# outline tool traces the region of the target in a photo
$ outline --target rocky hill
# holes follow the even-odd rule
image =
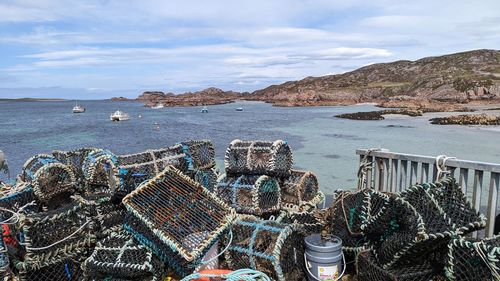
[[[197,106],[219,104],[230,103],[237,99],[241,98],[243,94],[231,91],[225,91],[212,87],[196,92],[189,92],[177,95],[171,93],[167,93],[156,91],[147,91],[140,95],[136,100],[145,103],[146,106],[153,106],[159,103],[161,103],[166,106]]]
[[[310,77],[297,81],[292,81],[277,85],[273,85],[261,90],[254,91],[247,99],[258,100],[284,106],[323,105],[348,104],[363,102],[411,101],[430,101],[459,102],[463,103],[473,100],[486,100],[500,98],[500,51],[494,50],[477,50],[436,57],[430,57],[412,61],[405,60],[388,63],[373,64],[347,73],[318,77]]]

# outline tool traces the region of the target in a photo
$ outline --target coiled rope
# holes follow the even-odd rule
[[[227,281],[272,281],[265,273],[255,270],[249,269],[240,269],[227,274],[208,274],[194,273],[183,278],[181,281],[186,281],[195,280],[199,278],[221,278]]]

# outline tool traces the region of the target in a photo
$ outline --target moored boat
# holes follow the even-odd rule
[[[122,111],[118,110],[116,111],[110,115],[110,120],[113,121],[125,121],[130,120],[130,116],[126,113]]]
[[[85,108],[77,104],[79,103],[77,101],[76,103],[72,110],[73,113],[83,113],[85,112]]]
[[[208,113],[208,109],[206,106],[201,109],[201,113]]]
[[[243,108],[241,107],[239,107],[234,110],[238,111],[243,111]]]

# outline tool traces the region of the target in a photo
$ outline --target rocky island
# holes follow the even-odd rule
[[[484,114],[475,114],[473,115],[462,115],[452,116],[437,118],[430,119],[432,124],[445,125],[500,125],[500,116],[496,116]]]
[[[160,102],[166,106],[196,106],[228,103],[237,100],[263,101],[278,106],[308,106],[331,105],[349,105],[367,102],[376,102],[380,107],[406,109],[408,115],[412,115],[416,112],[457,111],[468,111],[463,105],[479,103],[500,103],[500,50],[475,50],[471,51],[441,56],[423,58],[415,61],[403,60],[387,63],[374,64],[341,74],[305,78],[297,81],[291,81],[269,87],[249,93],[240,93],[232,91],[226,91],[216,88],[210,88],[196,92],[190,92],[178,95],[156,91],[145,92],[136,99],[150,107]]]

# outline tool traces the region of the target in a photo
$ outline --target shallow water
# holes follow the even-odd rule
[[[223,105],[209,106],[209,114],[200,114],[200,107],[182,107],[153,110],[133,102],[85,101],[80,102],[88,111],[83,114],[72,114],[73,101],[62,102],[0,102],[0,149],[6,153],[12,173],[19,173],[25,160],[37,153],[49,153],[54,149],[66,150],[89,146],[107,148],[118,154],[132,153],[147,149],[168,146],[180,141],[190,139],[211,139],[215,144],[218,163],[221,168],[225,149],[230,141],[236,138],[247,140],[254,139],[270,140],[279,139],[288,140],[293,149],[295,167],[314,171],[319,177],[321,187],[327,194],[338,188],[354,188],[358,161],[354,149],[382,147],[393,151],[434,156],[444,154],[463,159],[491,162],[500,162],[500,127],[487,127],[438,126],[429,124],[428,119],[437,116],[449,115],[449,113],[428,114],[423,117],[414,118],[391,114],[381,121],[358,121],[334,118],[339,113],[376,110],[373,105],[362,105],[337,107],[282,108],[256,102],[241,102]],[[128,112],[132,119],[125,122],[109,122],[109,114],[118,109]],[[244,112],[236,112],[235,107],[244,107]],[[155,123],[159,123],[159,130],[155,130]]]

